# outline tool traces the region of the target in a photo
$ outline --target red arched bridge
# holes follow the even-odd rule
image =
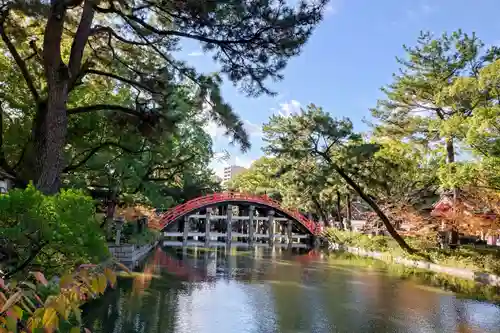
[[[202,215],[197,213],[204,210],[218,209],[221,207],[235,206],[242,207],[253,207],[258,208],[259,212],[267,211],[267,214],[272,211],[273,218],[248,213],[247,219],[259,221],[285,221],[290,222],[290,233],[293,224],[294,229],[304,234],[316,235],[321,231],[316,223],[308,219],[298,211],[285,208],[278,202],[265,195],[261,196],[236,192],[222,192],[208,195],[196,198],[179,205],[170,209],[161,215],[159,222],[148,224],[153,228],[163,231],[177,222],[181,222],[183,217],[185,219],[190,217],[199,218],[210,220],[227,218],[230,226],[231,218],[227,212],[223,215],[212,214],[212,218],[207,218],[208,215]],[[232,216],[234,222],[242,220],[244,216]],[[247,223],[247,225],[254,225],[249,229],[258,228],[259,222],[256,223]],[[272,226],[272,223],[265,222]],[[274,215],[275,211],[276,217]]]

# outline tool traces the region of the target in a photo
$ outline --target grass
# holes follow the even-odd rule
[[[410,246],[429,258],[433,262],[445,266],[469,269],[474,271],[492,273],[500,276],[500,249],[483,246],[464,245],[454,250],[438,248],[436,243],[431,237],[406,237],[405,240]],[[421,260],[421,258],[410,255],[403,251],[393,239],[387,236],[372,236],[354,232],[345,231],[341,231],[334,229],[327,229],[323,235],[328,239],[333,241],[337,238],[341,244],[349,246],[356,247],[371,251],[376,251],[381,252],[393,257],[402,257]]]

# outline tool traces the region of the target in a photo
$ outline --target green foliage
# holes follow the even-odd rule
[[[263,157],[253,163],[248,170],[239,174],[228,182],[227,186],[231,190],[256,194],[270,194],[278,191],[275,174],[279,171],[279,161],[273,158]]]
[[[439,249],[437,242],[437,236],[433,234],[423,236],[415,237],[406,237],[405,240],[414,248],[418,249],[435,263],[446,266],[470,269],[480,272],[487,272],[500,275],[500,252],[493,248],[483,247],[462,246],[458,249],[454,250]],[[391,258],[400,256],[420,260],[423,258],[410,255],[401,250],[397,243],[389,237],[385,236],[372,236],[354,232],[326,229],[324,233],[325,237],[333,242],[339,242],[346,245],[360,248],[371,251],[383,252],[387,258]]]
[[[148,229],[147,229],[143,231],[144,232],[134,234],[130,237],[127,243],[136,245],[140,246],[148,244],[151,244],[156,241],[160,239],[161,234],[159,231]]]
[[[0,61],[0,77],[6,138],[0,148],[0,166],[15,176],[19,183],[26,184],[31,180],[45,193],[57,193],[61,173],[74,172],[89,165],[92,171],[101,170],[103,179],[112,170],[118,171],[110,187],[125,186],[129,195],[140,192],[153,202],[158,178],[170,180],[172,172],[190,154],[178,154],[179,141],[202,149],[201,157],[190,158],[191,168],[212,157],[211,151],[205,152],[208,138],[202,134],[200,125],[210,120],[227,129],[226,134],[245,151],[251,146],[243,122],[221,95],[222,74],[248,95],[274,94],[266,85],[267,80],[279,80],[289,58],[297,55],[321,19],[328,0],[314,2],[301,1],[295,6],[288,6],[282,0],[270,1],[253,0],[249,1],[212,1],[207,5],[194,2],[175,2],[167,4],[157,1],[142,1],[126,3],[115,1],[93,6],[89,1],[85,6],[51,6],[23,1],[9,3],[3,8],[0,19],[0,31],[2,38]],[[174,58],[186,40],[196,42],[219,66],[219,73],[200,74],[188,63]],[[168,171],[167,175],[155,176],[157,168]],[[83,169],[88,182],[95,175]],[[196,175],[204,166],[191,170],[190,175]],[[64,28],[54,28],[63,17]],[[134,177],[137,168],[144,169]]]
[[[70,271],[78,264],[100,261],[108,255],[107,248],[98,223],[94,216],[95,209],[93,200],[79,191],[71,190],[64,190],[54,196],[45,196],[30,184],[25,190],[16,189],[0,196],[0,253],[2,260],[1,269],[5,275],[20,274],[34,268],[41,270],[49,274],[59,274],[63,272]]]
[[[160,239],[161,232],[152,229],[146,228],[140,232],[137,231],[137,227],[136,223],[132,222],[128,222],[123,225],[120,240],[120,244],[132,244],[140,246],[150,244]],[[113,242],[115,241],[116,231],[113,227],[112,235],[114,235],[107,240]]]
[[[352,122],[348,119],[335,119],[321,109],[312,104],[299,114],[288,117],[278,116],[273,116],[263,129],[265,135],[264,140],[267,144],[264,150],[275,155],[288,163],[287,170],[293,169],[295,165],[307,165],[312,164],[326,176],[326,181],[330,177],[336,179],[336,182],[346,185],[362,199],[376,214],[391,235],[406,252],[415,252],[405,242],[397,232],[389,219],[364,187],[363,179],[370,175],[367,171],[375,153],[381,149],[378,144],[364,141],[361,135],[353,131]]]
[[[469,35],[459,30],[451,34],[445,33],[436,39],[431,33],[421,33],[415,47],[404,47],[407,54],[406,59],[397,58],[401,66],[399,74],[394,74],[393,82],[382,90],[386,95],[385,99],[379,101],[377,107],[371,110],[378,123],[374,126],[376,139],[386,139],[404,142],[421,151],[427,160],[430,156],[436,165],[434,175],[439,176],[440,186],[447,189],[456,188],[477,179],[480,172],[474,172],[474,176],[469,176],[470,172],[476,170],[483,170],[476,161],[472,167],[469,163],[457,162],[457,157],[460,147],[482,154],[489,149],[485,146],[486,136],[495,141],[489,130],[495,127],[498,99],[498,81],[495,81],[500,55],[500,49],[496,47],[485,48],[483,43],[474,34]]]

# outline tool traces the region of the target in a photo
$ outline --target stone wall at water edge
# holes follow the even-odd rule
[[[140,246],[137,245],[125,244],[117,246],[115,245],[109,245],[108,247],[110,251],[114,258],[127,265],[133,264],[142,259],[156,246],[158,242],[154,242],[153,244],[148,244]]]
[[[493,274],[482,272],[476,272],[468,269],[452,267],[435,264],[425,261],[407,259],[402,257],[393,257],[385,253],[374,251],[367,251],[360,248],[347,246],[329,242],[329,250],[341,250],[361,256],[370,257],[381,260],[416,268],[423,269],[438,273],[447,274],[451,276],[474,281],[485,284],[496,286],[500,286],[500,276]]]

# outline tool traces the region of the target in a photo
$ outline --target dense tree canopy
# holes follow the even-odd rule
[[[392,83],[382,89],[386,96],[372,111],[374,118],[370,132],[362,135],[355,132],[349,119],[336,119],[315,105],[309,105],[298,114],[290,116],[273,116],[264,127],[265,152],[274,158],[264,158],[232,182],[235,188],[257,192],[261,187],[278,192],[284,204],[311,211],[324,218],[329,214],[340,221],[338,198],[354,193],[367,202],[397,240],[399,236],[391,226],[401,223],[413,223],[427,226],[435,222],[426,209],[448,190],[453,189],[456,206],[451,217],[444,218],[452,227],[453,231],[469,232],[478,227],[483,231],[497,229],[499,218],[491,220],[491,213],[498,212],[500,168],[499,150],[500,98],[500,50],[496,47],[486,48],[476,36],[459,31],[436,38],[429,33],[422,33],[415,47],[404,47],[408,57],[397,59],[402,68],[395,76]],[[490,213],[489,220],[474,215],[477,211]],[[463,209],[474,211],[465,214]],[[401,247],[408,248],[399,240]]]
[[[470,148],[471,141],[467,140],[469,123],[484,122],[475,117],[484,114],[486,109],[498,104],[498,81],[480,79],[485,75],[491,75],[500,56],[500,48],[494,46],[487,48],[475,34],[470,35],[459,31],[449,34],[445,33],[436,39],[430,32],[422,33],[413,47],[404,47],[408,57],[396,59],[401,66],[399,74],[394,74],[394,82],[381,89],[387,97],[379,101],[377,107],[372,110],[373,115],[378,122],[375,128],[375,135],[410,142],[414,147],[420,146],[426,149],[426,153],[435,155],[441,159],[441,183],[446,188],[457,188],[457,148]]]
[[[386,215],[356,178],[357,171],[367,163],[380,148],[378,144],[365,142],[360,135],[354,132],[351,121],[347,119],[335,119],[321,109],[311,104],[299,114],[288,117],[282,116],[272,116],[267,124],[263,126],[264,138],[266,145],[265,150],[269,153],[288,162],[290,169],[297,163],[315,163],[319,170],[327,171],[331,175],[340,179],[371,207],[385,225],[388,231],[401,247],[410,252],[414,252],[396,231]]]
[[[301,2],[294,8],[287,6],[284,1],[218,1],[202,2],[114,1],[96,2],[91,0],[75,1],[54,0],[50,2],[36,1],[7,1],[2,4],[0,16],[1,53],[0,57],[3,109],[3,117],[8,119],[2,143],[0,166],[15,176],[19,184],[34,180],[36,187],[46,193],[56,193],[62,181],[61,172],[75,167],[69,164],[65,152],[76,155],[69,159],[78,165],[92,151],[107,150],[110,154],[151,149],[151,139],[164,140],[174,133],[188,117],[209,118],[227,128],[227,134],[245,150],[250,145],[242,122],[220,95],[221,76],[200,74],[187,64],[174,58],[174,52],[180,49],[182,40],[189,39],[199,42],[220,66],[220,71],[249,95],[273,94],[264,84],[267,79],[280,79],[288,58],[298,54],[321,17],[326,1],[315,3]],[[92,135],[95,142],[78,145]],[[116,138],[119,133],[128,138]]]

